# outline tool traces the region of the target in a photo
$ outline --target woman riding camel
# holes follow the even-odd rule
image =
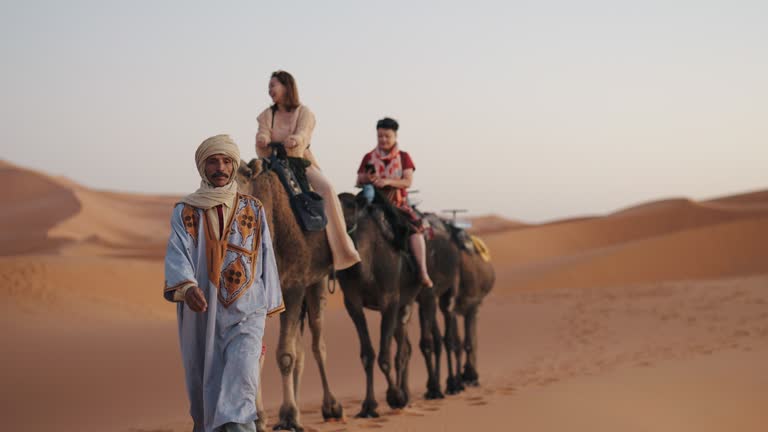
[[[393,205],[400,209],[408,216],[413,233],[410,237],[410,246],[419,265],[422,284],[428,287],[432,287],[433,283],[428,273],[426,261],[426,248],[422,222],[419,216],[408,203],[407,196],[407,190],[412,184],[415,166],[409,154],[399,149],[397,139],[398,123],[394,119],[385,118],[378,121],[376,126],[377,130],[378,143],[376,148],[364,156],[358,171],[357,181],[359,185],[371,185],[383,192]]]
[[[349,268],[360,261],[360,256],[347,232],[342,210],[336,193],[328,180],[324,175],[310,149],[311,137],[316,122],[314,114],[308,107],[300,103],[297,86],[292,75],[284,71],[276,71],[271,76],[269,83],[269,95],[274,103],[258,116],[258,131],[256,137],[256,152],[261,159],[268,159],[271,154],[270,143],[277,142],[283,143],[288,156],[304,158],[312,162],[305,173],[314,190],[323,197],[325,210],[328,220],[326,231],[333,259],[335,271]]]

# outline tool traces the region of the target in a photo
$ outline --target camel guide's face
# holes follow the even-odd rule
[[[230,157],[223,154],[217,154],[209,156],[206,160],[205,169],[206,177],[211,184],[216,187],[222,187],[227,185],[230,181],[232,177],[234,169],[233,161]]]
[[[378,148],[382,151],[386,153],[390,152],[397,142],[397,134],[394,130],[381,128],[377,129],[378,144]]]
[[[282,104],[286,93],[286,88],[283,84],[279,82],[277,78],[272,77],[269,82],[269,94],[272,99],[273,103],[278,104]]]

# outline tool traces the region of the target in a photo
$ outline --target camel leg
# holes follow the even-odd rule
[[[366,375],[366,397],[362,404],[362,408],[356,417],[361,418],[375,418],[380,416],[376,410],[378,405],[375,398],[374,389],[373,370],[375,358],[375,353],[368,330],[366,319],[363,311],[362,300],[357,296],[350,295],[345,290],[344,295],[344,301],[347,311],[354,323],[359,337],[361,350],[360,356]]]
[[[298,360],[296,349],[299,337],[300,316],[303,299],[303,292],[302,297],[286,301],[286,311],[280,315],[280,334],[276,352],[277,362],[282,376],[283,392],[283,401],[279,413],[279,420],[273,430],[287,430],[304,431],[299,422],[300,415],[294,394],[295,386],[294,370],[297,366]]]
[[[435,360],[433,355],[436,351],[436,345],[440,344],[440,339],[434,340],[434,329],[436,326],[436,312],[437,308],[435,296],[433,290],[425,288],[422,291],[419,298],[419,318],[421,334],[420,339],[420,349],[424,357],[428,374],[427,391],[424,395],[425,399],[440,399],[444,397],[440,387],[439,364]]]
[[[267,423],[267,415],[264,407],[262,391],[262,378],[263,368],[265,360],[265,354],[262,354],[259,361],[259,384],[257,388],[256,405],[258,419],[257,417],[256,426],[257,432],[265,432]]]
[[[454,351],[453,352],[455,360],[455,370],[454,374],[459,390],[462,391],[466,388],[461,376],[462,355],[463,353],[461,337],[458,328],[458,319],[456,314],[454,311],[451,323],[452,330],[451,335],[452,340],[451,345]]]
[[[407,326],[410,320],[412,308],[409,304],[401,309],[400,318],[395,333],[395,338],[397,346],[397,352],[395,362],[397,374],[397,387],[402,390],[404,397],[404,405],[407,405],[410,400],[410,392],[408,384],[408,367],[412,349],[408,336],[407,330]]]
[[[387,401],[390,406],[395,409],[399,409],[406,406],[405,395],[402,390],[398,387],[393,373],[391,349],[392,342],[395,331],[398,324],[399,315],[399,307],[394,301],[382,308],[380,347],[378,362],[380,369],[385,376],[388,384],[387,395]]]
[[[447,355],[453,355],[455,359],[455,364],[456,370],[455,375],[457,380],[458,380],[462,390],[464,390],[464,382],[461,377],[462,354],[464,353],[462,346],[461,336],[459,333],[459,315],[454,312],[452,321],[453,323],[452,329],[453,337],[453,353],[447,353]]]
[[[440,390],[441,363],[442,345],[442,336],[436,317],[436,312],[435,317],[432,321],[432,339],[434,343],[435,373],[436,380],[438,391],[440,391],[441,397],[445,397]]]
[[[478,307],[474,306],[465,314],[465,334],[464,347],[467,357],[462,379],[468,386],[479,386],[479,378],[477,370],[477,350],[478,346],[477,337],[477,319]]]
[[[341,419],[343,416],[343,410],[342,405],[338,403],[331,391],[329,385],[326,370],[326,345],[323,335],[324,311],[326,304],[326,291],[327,280],[326,280],[311,287],[307,294],[309,326],[312,334],[312,348],[319,370],[323,388],[323,392],[322,415],[325,420],[334,419]]]
[[[452,395],[459,393],[464,389],[459,376],[458,364],[454,366],[454,362],[451,355],[458,349],[458,331],[452,304],[453,300],[453,293],[448,291],[440,297],[440,308],[444,317],[445,332],[443,341],[447,352],[447,378],[446,393]]]
[[[300,385],[305,363],[305,350],[302,342],[303,336],[303,325],[301,325],[295,344],[296,354],[296,363],[293,372],[293,381],[294,397],[297,408],[300,406]]]

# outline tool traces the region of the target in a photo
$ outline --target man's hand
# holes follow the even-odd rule
[[[207,311],[207,302],[203,293],[202,289],[196,286],[193,286],[186,291],[185,296],[185,302],[193,312],[203,312]]]
[[[293,148],[297,147],[298,144],[295,138],[293,137],[288,137],[285,142],[285,147],[288,148]]]
[[[389,179],[385,179],[381,178],[383,179],[376,179],[373,183],[375,187],[379,188],[383,188],[389,186],[391,186],[391,180]]]
[[[257,146],[264,148],[266,148],[268,145],[267,139],[263,136],[258,136],[256,142]]]

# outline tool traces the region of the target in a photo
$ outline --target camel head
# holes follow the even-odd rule
[[[344,216],[346,225],[349,228],[356,226],[364,211],[367,203],[365,198],[361,196],[348,193],[338,194]]]
[[[262,165],[261,160],[253,158],[250,162],[247,163],[242,159],[237,172],[235,175],[235,179],[238,184],[238,190],[242,193],[249,194],[253,194],[252,180],[262,172]]]

